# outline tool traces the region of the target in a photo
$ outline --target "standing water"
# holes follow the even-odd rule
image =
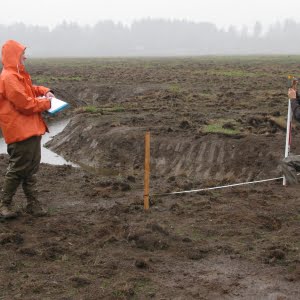
[[[62,157],[48,149],[44,147],[44,143],[45,144],[65,128],[69,121],[69,119],[66,120],[61,120],[53,123],[49,125],[48,126],[50,133],[46,133],[46,134],[42,136],[42,144],[41,161],[42,163],[46,163],[54,165],[62,165],[66,164],[74,166],[77,166],[71,162],[67,161]],[[1,138],[0,141],[0,153],[7,153],[7,146],[3,138]]]

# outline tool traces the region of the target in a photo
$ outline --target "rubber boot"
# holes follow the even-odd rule
[[[0,218],[7,219],[9,219],[17,217],[17,213],[12,210],[11,207],[1,203],[0,206]]]
[[[25,209],[25,212],[33,216],[38,217],[46,216],[48,214],[46,210],[44,208],[40,202],[34,199],[28,199],[28,203]]]
[[[289,185],[293,185],[298,184],[298,180],[297,173],[298,172],[300,171],[300,157],[295,155],[290,155],[282,160],[281,163],[281,168],[284,175]]]
[[[37,182],[36,177],[34,174],[33,176],[25,180],[24,180],[22,184],[23,190],[27,199],[27,205],[25,209],[25,212],[34,216],[39,217],[47,215],[47,212],[42,205],[38,200],[38,191],[36,187]]]
[[[5,180],[3,188],[1,192],[0,214],[0,217],[7,219],[9,218],[13,218],[17,216],[17,213],[12,210],[11,207],[13,197],[15,194],[20,182],[19,179],[6,177]]]

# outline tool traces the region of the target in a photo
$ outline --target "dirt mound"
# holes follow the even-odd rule
[[[184,189],[209,183],[219,183],[249,181],[277,177],[281,176],[279,164],[284,152],[285,138],[283,134],[228,136],[217,134],[193,135],[193,129],[190,133],[187,128],[182,129],[179,124],[177,132],[167,132],[160,126],[151,126],[151,172],[153,180],[162,181],[166,188]],[[48,145],[52,150],[61,154],[68,159],[88,168],[99,174],[111,174],[143,178],[144,134],[148,127],[141,127],[142,123],[150,123],[146,118],[141,121],[129,116],[124,116],[120,114],[108,115],[94,115],[80,114],[73,118],[63,132],[54,138]],[[166,119],[163,128],[168,128],[171,124]]]

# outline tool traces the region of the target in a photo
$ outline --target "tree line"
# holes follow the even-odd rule
[[[239,30],[232,25],[227,29],[218,29],[215,24],[204,22],[197,23],[193,22],[176,20],[172,21],[160,19],[145,19],[135,22],[130,26],[126,26],[120,23],[115,23],[111,21],[102,21],[93,26],[80,26],[76,23],[63,22],[52,29],[44,26],[35,26],[18,23],[11,25],[0,25],[0,44],[9,39],[14,39],[29,47],[32,56],[37,57],[84,57],[115,56],[156,56],[201,55],[270,54],[300,54],[300,43],[297,42],[298,32],[300,32],[300,24],[293,20],[287,20],[273,24],[264,33],[262,24],[258,21],[251,32],[246,26]]]

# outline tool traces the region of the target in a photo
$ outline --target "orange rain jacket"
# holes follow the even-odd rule
[[[13,40],[9,40],[2,46],[2,60],[3,68],[0,77],[0,126],[6,143],[9,144],[16,142],[22,141],[30,137],[43,135],[48,129],[41,115],[42,112],[50,108],[52,104],[48,98],[40,99],[38,97],[43,96],[50,90],[42,86],[36,86],[32,85],[30,76],[26,71],[24,65],[20,64],[20,58],[26,47]]]

